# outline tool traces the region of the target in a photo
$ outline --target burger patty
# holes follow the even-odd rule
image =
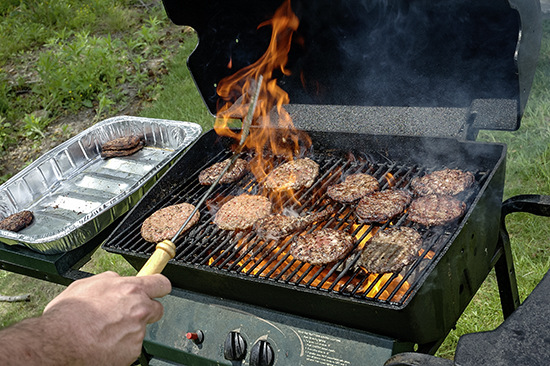
[[[422,236],[415,230],[408,227],[401,227],[397,228],[390,228],[382,231],[378,231],[366,244],[356,265],[363,267],[367,271],[371,273],[377,273],[398,272],[405,266],[411,263],[418,254],[418,252],[422,245]]]
[[[324,220],[330,216],[335,210],[331,207],[317,213],[312,213],[302,217],[298,216],[288,216],[279,214],[269,215],[255,222],[254,227],[258,237],[263,240],[276,240],[283,239],[293,233],[303,230],[315,222]]]
[[[270,214],[271,210],[271,203],[266,196],[244,194],[233,198],[221,206],[221,207],[216,214],[214,221],[215,224],[222,229],[227,230],[242,230],[250,228],[258,220]]]
[[[265,187],[271,190],[287,190],[291,189],[298,190],[304,188],[309,188],[313,183],[319,172],[319,165],[314,161],[308,158],[303,158],[287,162],[277,167],[270,172],[265,179],[264,184]]]
[[[290,253],[295,259],[315,265],[321,265],[335,262],[345,257],[353,249],[354,238],[350,235],[346,233],[332,229],[327,228],[325,229],[317,230],[311,233],[301,236],[296,237],[290,247]]]
[[[411,204],[408,211],[408,218],[412,221],[428,226],[432,226],[443,225],[453,221],[463,216],[466,211],[466,204],[463,202],[451,196],[433,195],[426,195],[415,199]]]
[[[229,164],[231,159],[229,158],[221,162],[216,163],[200,172],[198,177],[200,184],[205,185],[211,185],[218,178],[222,171]],[[248,169],[248,165],[247,161],[242,159],[238,158],[233,165],[224,175],[219,182],[221,184],[231,183],[243,177]]]
[[[415,194],[421,196],[433,194],[444,195],[456,195],[471,187],[475,181],[475,177],[471,172],[454,169],[444,169],[442,170],[436,171],[423,176],[424,177],[416,177],[411,180],[411,186]]]
[[[195,208],[193,205],[186,203],[182,203],[165,207],[155,212],[144,221],[141,228],[141,234],[144,239],[149,242],[153,242],[157,243],[167,239],[171,239],[177,232]],[[186,231],[199,221],[200,215],[198,210],[193,216],[182,232]]]
[[[393,218],[402,213],[411,201],[412,195],[409,191],[401,189],[391,190],[389,190],[374,192],[362,198],[359,202],[356,208],[356,215],[361,221],[366,223],[379,222],[384,222]]]
[[[111,140],[105,143],[101,147],[101,158],[108,158],[122,156],[127,156],[133,154],[138,151],[142,149],[145,144],[143,137],[134,135],[130,136],[125,136]]]
[[[334,200],[345,203],[352,202],[365,196],[379,189],[379,184],[376,178],[368,174],[356,173],[346,177],[344,181],[335,185],[328,187],[327,194]]]
[[[34,218],[33,212],[26,210],[12,214],[0,221],[0,229],[14,232],[18,232],[31,224]]]

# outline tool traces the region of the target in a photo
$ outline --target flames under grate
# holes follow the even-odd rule
[[[406,211],[391,221],[381,224],[358,224],[354,211],[356,204],[341,204],[330,199],[326,194],[327,187],[337,183],[345,176],[359,172],[371,174],[379,180],[381,190],[389,188],[408,188],[412,178],[443,167],[439,166],[425,167],[414,165],[405,166],[398,163],[366,156],[361,158],[336,156],[329,153],[317,153],[313,158],[319,165],[319,177],[311,187],[295,194],[295,198],[285,197],[275,210],[285,209],[303,215],[309,212],[318,212],[331,205],[335,212],[328,218],[309,227],[302,233],[298,233],[280,241],[264,241],[257,238],[253,230],[235,232],[219,229],[213,222],[216,210],[230,198],[244,193],[263,194],[263,188],[250,173],[236,183],[216,187],[206,204],[200,210],[200,222],[176,240],[177,251],[174,264],[197,266],[280,283],[363,300],[395,304],[402,304],[414,290],[427,267],[436,259],[459,226],[460,221],[443,226],[429,227],[409,222]],[[357,265],[361,250],[370,237],[379,230],[406,225],[414,228],[422,235],[423,244],[415,261],[396,273],[369,273]],[[322,228],[331,228],[348,232],[355,238],[354,249],[347,257],[334,264],[321,266],[314,266],[294,259],[288,252],[294,236]],[[166,206],[184,202],[197,203],[208,187],[198,184],[198,173],[203,169],[230,156],[230,152],[225,151],[220,153],[178,186],[162,201],[130,226],[115,241],[119,250],[150,256],[154,249],[154,244],[144,241],[139,233],[142,221],[155,211]],[[489,172],[475,170],[476,187],[482,186]],[[470,206],[479,190],[473,189],[461,198]]]

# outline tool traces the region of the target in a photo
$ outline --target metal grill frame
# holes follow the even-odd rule
[[[418,286],[401,305],[377,301],[367,301],[326,291],[314,290],[301,285],[296,286],[213,268],[171,261],[163,273],[169,277],[174,285],[188,290],[231,299],[329,322],[420,343],[427,343],[444,337],[454,324],[493,266],[493,258],[497,251],[498,231],[504,179],[505,145],[465,142],[443,138],[422,138],[406,136],[382,136],[308,131],[313,141],[315,151],[356,151],[368,154],[376,152],[404,164],[421,164],[425,166],[456,166],[468,170],[476,170],[486,166],[489,173],[465,216],[441,252],[440,257],[434,259],[417,280]],[[213,130],[199,139],[133,209],[102,246],[107,250],[122,255],[136,268],[140,268],[148,257],[146,248],[129,251],[124,249],[120,236],[134,224],[140,222],[162,204],[174,190],[232,144],[231,140],[217,136]],[[194,230],[200,230],[200,225],[213,225],[201,222]]]

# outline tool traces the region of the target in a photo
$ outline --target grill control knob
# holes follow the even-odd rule
[[[224,358],[228,360],[233,360],[237,361],[245,358],[246,354],[247,345],[245,340],[240,333],[235,331],[231,331],[227,336],[224,343]]]
[[[194,343],[199,344],[203,342],[204,340],[204,333],[200,330],[195,331],[197,332],[190,332],[186,333],[186,338],[193,341]]]
[[[274,351],[269,342],[264,340],[260,340],[255,343],[251,350],[250,355],[250,366],[273,366],[275,359],[275,355]]]

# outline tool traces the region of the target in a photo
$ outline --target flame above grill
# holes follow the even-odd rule
[[[230,127],[235,116],[245,116],[253,89],[257,86],[256,82],[262,74],[264,81],[261,86],[259,101],[254,116],[254,125],[262,127],[253,130],[246,140],[245,145],[248,149],[255,151],[255,157],[251,162],[251,169],[257,180],[262,181],[274,165],[273,159],[265,159],[266,150],[270,156],[282,157],[287,160],[292,160],[302,149],[311,147],[311,141],[308,135],[295,129],[289,113],[284,110],[283,105],[288,104],[289,100],[288,94],[278,86],[275,73],[279,72],[283,75],[289,75],[290,71],[285,68],[293,36],[299,25],[299,20],[292,10],[289,0],[287,0],[279,8],[271,19],[262,23],[257,27],[271,26],[272,30],[271,38],[268,48],[261,58],[252,64],[221,80],[217,88],[218,95],[226,103],[219,108],[214,128],[219,135],[240,139],[239,133],[234,131]],[[232,67],[231,60],[227,67]]]

